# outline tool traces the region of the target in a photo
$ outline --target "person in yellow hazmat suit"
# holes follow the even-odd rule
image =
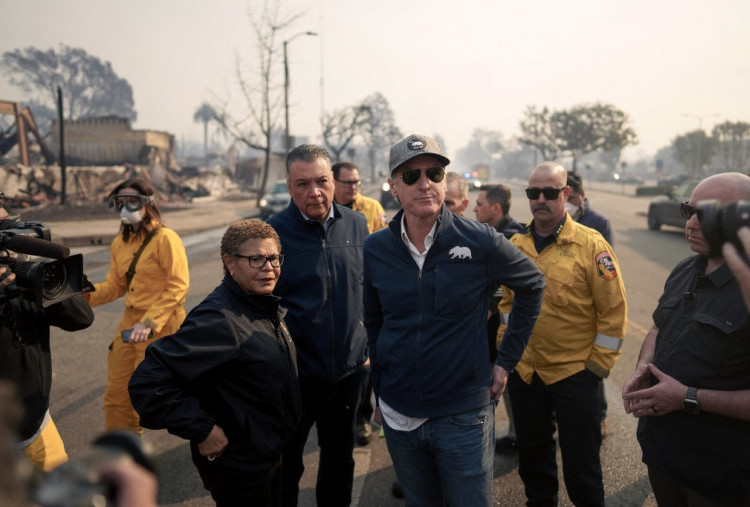
[[[109,347],[107,384],[104,399],[105,424],[107,430],[128,429],[142,435],[143,431],[139,423],[139,416],[132,406],[128,391],[128,383],[135,369],[144,358],[147,346],[155,340],[175,332],[186,317],[184,305],[189,286],[188,262],[184,245],[177,233],[163,225],[159,209],[154,200],[154,189],[147,181],[132,178],[119,184],[109,196],[110,205],[118,212],[121,220],[120,231],[110,246],[110,267],[104,282],[94,284],[94,288],[87,295],[92,306],[106,304],[124,296],[125,311],[116,333]]]

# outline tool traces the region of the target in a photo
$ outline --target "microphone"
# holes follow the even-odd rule
[[[694,296],[691,290],[683,294],[683,299],[687,302],[689,303],[692,302]]]
[[[67,258],[70,253],[70,249],[66,246],[49,241],[26,235],[16,235],[3,236],[0,241],[4,247],[19,253],[62,260]]]

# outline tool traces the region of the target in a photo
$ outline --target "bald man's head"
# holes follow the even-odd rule
[[[750,176],[736,172],[729,172],[710,176],[700,182],[693,191],[688,203],[694,210],[701,201],[715,199],[725,205],[741,200],[750,200]],[[698,254],[714,258],[721,257],[720,242],[716,234],[710,235],[714,238],[711,242],[712,246],[707,241],[703,232],[703,225],[699,219],[698,214],[694,214],[687,220],[685,228],[685,235],[691,249]],[[709,227],[719,227],[708,217]]]
[[[548,161],[537,165],[533,170],[530,177],[527,192],[530,208],[534,218],[535,230],[540,234],[545,235],[555,228],[565,214],[565,203],[571,190],[567,185],[567,172],[563,166],[555,162]]]
[[[536,176],[544,175],[554,177],[557,181],[557,187],[559,188],[567,185],[567,172],[565,168],[558,163],[550,161],[546,161],[537,165],[533,170],[531,174],[530,180]]]

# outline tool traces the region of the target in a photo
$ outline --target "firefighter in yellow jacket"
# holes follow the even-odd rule
[[[535,262],[546,278],[547,286],[540,315],[524,352],[508,382],[516,429],[519,458],[519,473],[524,483],[529,504],[556,504],[558,487],[554,432],[557,425],[563,462],[566,487],[571,500],[576,505],[605,505],[599,451],[601,443],[600,414],[601,402],[600,383],[609,373],[619,357],[626,330],[627,310],[625,290],[617,259],[611,247],[598,232],[577,223],[566,213],[564,206],[570,190],[565,169],[555,162],[544,162],[533,169],[526,192],[534,218],[525,231],[513,236],[510,241]],[[507,290],[499,308],[504,315],[509,314],[513,301],[512,291]],[[502,337],[504,326],[500,327],[497,337]]]
[[[355,211],[362,213],[366,217],[369,232],[372,233],[387,226],[385,212],[381,204],[377,200],[364,196],[359,193],[359,188],[361,184],[360,176],[357,168],[353,163],[344,161],[333,164],[332,168],[334,175],[335,190],[334,193],[334,199],[337,204],[349,207]]]
[[[110,203],[119,213],[122,222],[120,232],[110,246],[110,266],[105,282],[94,284],[94,290],[88,294],[90,305],[95,306],[108,303],[124,296],[125,311],[109,350],[107,383],[104,400],[106,430],[127,429],[143,434],[137,412],[133,409],[128,392],[128,383],[136,367],[144,358],[146,348],[153,340],[174,333],[185,319],[184,305],[189,286],[188,261],[183,243],[174,231],[162,225],[159,209],[153,199],[154,190],[145,180],[127,180],[117,186],[110,195]],[[146,244],[132,268],[133,260],[146,240]]]

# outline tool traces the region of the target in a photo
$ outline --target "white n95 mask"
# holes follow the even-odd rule
[[[565,202],[565,209],[571,216],[574,220],[576,220],[580,217],[581,213],[581,208],[578,206],[576,206],[570,202]]]
[[[140,210],[132,211],[128,210],[127,207],[123,207],[120,212],[120,217],[123,223],[130,225],[135,225],[141,222],[143,218]]]

